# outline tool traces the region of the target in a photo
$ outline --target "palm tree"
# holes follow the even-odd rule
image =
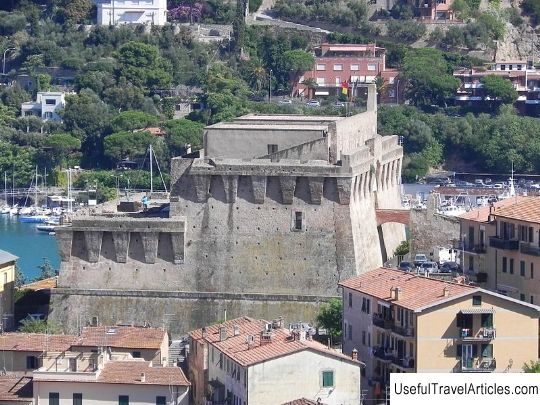
[[[540,361],[532,361],[532,360],[528,363],[530,364],[524,364],[522,368],[525,373],[540,373]]]
[[[255,62],[252,67],[250,73],[251,84],[255,87],[257,91],[260,91],[262,87],[265,82],[267,75],[265,68],[264,68],[260,62],[261,61],[255,61]]]
[[[377,102],[379,105],[380,101],[380,97],[381,93],[385,90],[388,84],[384,78],[379,74],[375,79],[374,83],[376,84],[377,94]]]
[[[313,96],[314,91],[317,87],[318,85],[315,78],[307,78],[301,83],[308,88],[308,99],[311,99]]]

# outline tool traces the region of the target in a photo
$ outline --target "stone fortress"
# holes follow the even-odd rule
[[[170,201],[159,209],[147,212],[102,214],[75,218],[71,227],[57,229],[57,238],[62,260],[57,289],[53,292],[51,317],[72,331],[88,322],[166,325],[174,336],[216,321],[246,315],[267,320],[283,316],[288,322],[313,320],[320,303],[338,295],[337,283],[345,279],[380,266],[405,237],[404,226],[396,223],[376,224],[376,209],[400,208],[400,180],[403,153],[396,136],[377,135],[377,110],[375,85],[368,85],[367,112],[347,117],[278,115],[246,115],[231,122],[212,125],[205,129],[203,151],[172,160]]]

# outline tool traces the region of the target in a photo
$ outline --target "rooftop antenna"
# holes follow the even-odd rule
[[[510,183],[510,187],[509,191],[510,197],[515,197],[516,195],[514,183],[514,164],[512,160],[511,167],[511,174]]]

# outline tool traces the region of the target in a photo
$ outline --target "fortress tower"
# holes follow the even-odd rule
[[[375,86],[369,85],[366,112],[348,117],[246,115],[228,123],[220,123],[205,128],[204,148],[194,157],[175,158],[172,163],[170,206],[157,215],[133,214],[100,215],[73,220],[73,227],[58,230],[57,235],[62,261],[58,285],[53,297],[52,318],[72,328],[97,316],[101,322],[167,323],[173,335],[224,319],[225,309],[229,318],[244,315],[265,319],[283,316],[289,321],[312,321],[319,304],[338,294],[337,282],[382,265],[383,261],[405,237],[403,224],[376,224],[375,208],[399,208],[402,150],[395,136],[383,137],[377,134],[377,112]]]

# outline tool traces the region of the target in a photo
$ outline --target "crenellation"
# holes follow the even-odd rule
[[[204,202],[207,200],[210,188],[211,176],[205,175],[192,175],[193,183],[198,203],[199,202]]]
[[[99,259],[101,251],[101,245],[103,232],[95,230],[89,230],[84,233],[84,237],[88,259],[88,262],[93,263],[97,263]]]
[[[238,176],[234,175],[224,176],[222,174],[221,178],[223,183],[224,188],[224,192],[225,202],[232,203],[236,201],[237,192],[238,186]]]
[[[309,177],[308,180],[310,199],[311,204],[315,204],[320,205],[322,201],[324,182],[324,177]]]
[[[266,176],[249,176],[250,180],[251,180],[251,184],[253,195],[254,202],[257,204],[264,204],[266,194],[267,178]]]
[[[281,193],[282,201],[283,204],[293,204],[293,199],[295,192],[297,177],[293,176],[279,176],[280,189]]]
[[[140,232],[140,235],[142,243],[145,263],[153,264],[156,260],[158,247],[159,232]]]
[[[351,189],[352,179],[350,178],[337,178],[337,184],[338,198],[339,204],[346,205],[350,203],[351,195]]]
[[[130,240],[130,232],[124,231],[113,231],[112,234],[113,241],[116,261],[119,263],[127,263],[128,252]]]

